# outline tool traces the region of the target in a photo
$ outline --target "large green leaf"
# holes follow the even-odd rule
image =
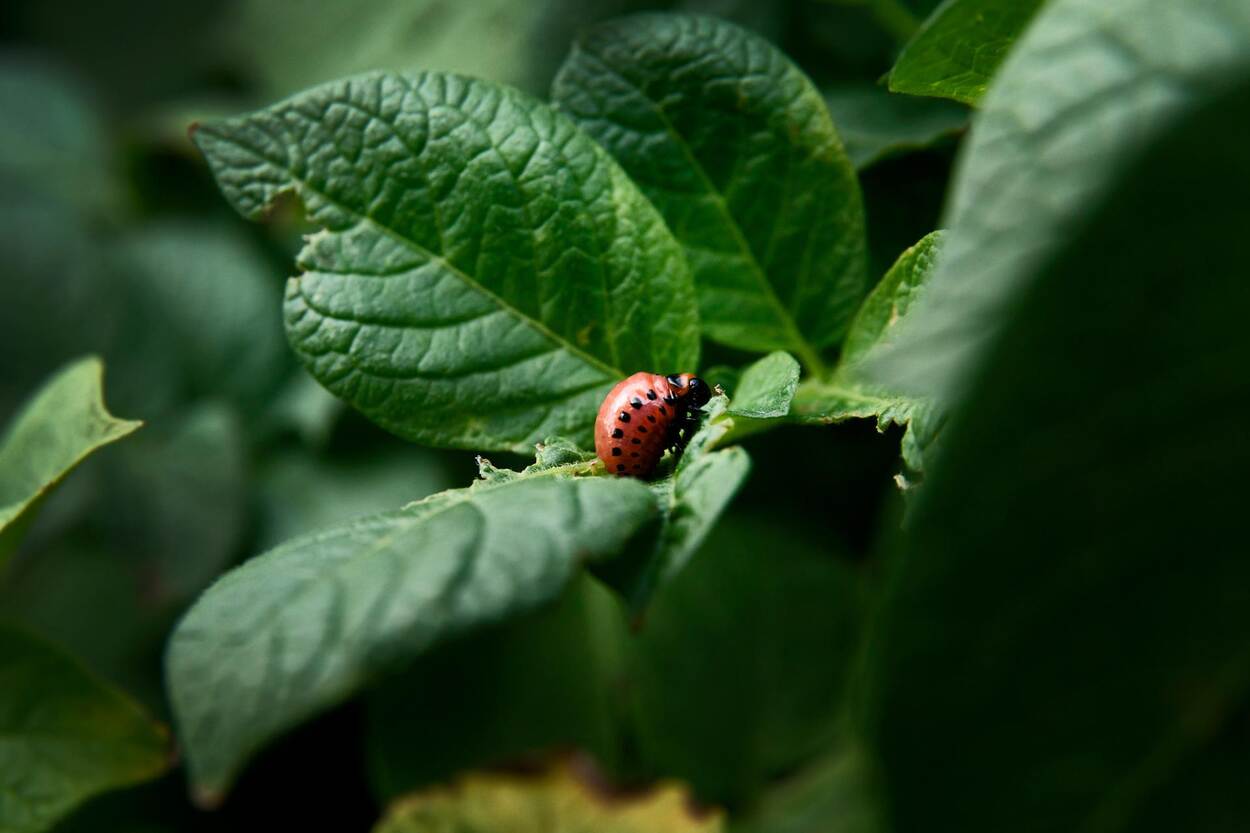
[[[1088,209],[1092,219],[1029,283],[964,400],[948,421],[942,453],[915,505],[911,532],[889,584],[865,698],[895,831],[912,831],[1220,831],[1240,828],[1247,817],[1245,783],[1250,771],[1250,563],[1246,557],[1244,473],[1250,465],[1245,415],[1250,409],[1250,335],[1244,320],[1250,297],[1244,242],[1250,211],[1243,194],[1250,183],[1250,71],[1238,91],[1217,97],[1122,174],[1112,197]]]
[[[404,437],[435,445],[524,451],[547,435],[567,435],[586,442],[603,394],[621,377],[641,369],[671,372],[697,365],[699,332],[692,285],[681,250],[660,217],[608,155],[564,117],[514,90],[451,75],[428,73],[417,75],[373,74],[325,85],[257,113],[200,127],[195,136],[228,200],[245,215],[258,220],[283,193],[295,193],[323,231],[311,237],[298,257],[302,274],[288,281],[286,304],[288,338],[317,380],[378,423]]]
[[[684,245],[695,276],[704,331],[711,338],[746,350],[789,350],[814,372],[822,369],[821,351],[838,344],[864,291],[866,275],[863,208],[858,183],[820,95],[800,70],[766,41],[734,25],[710,18],[680,15],[642,15],[602,24],[579,39],[552,86],[552,98],[613,154],[654,203]]]
[[[784,352],[775,352],[746,367],[738,377],[732,391],[728,411],[730,415],[761,419],[779,418],[787,415],[800,378],[800,367],[793,357]]]
[[[799,386],[794,398],[793,413],[799,421],[820,424],[834,423],[853,418],[875,418],[883,431],[891,424],[905,424],[909,426],[903,441],[904,460],[912,470],[923,470],[923,451],[932,443],[938,422],[936,413],[918,398],[902,394],[866,376],[859,363],[878,345],[886,342],[920,296],[934,268],[943,241],[943,232],[933,232],[902,254],[861,306],[846,338],[838,366],[828,378],[810,378]]]
[[[273,736],[355,692],[379,670],[415,657],[449,637],[533,608],[558,597],[581,562],[612,556],[657,513],[651,490],[636,480],[600,477],[567,478],[559,468],[439,494],[401,510],[375,515],[288,542],[229,573],[200,598],[174,632],[167,655],[168,686],[195,791],[205,803],[220,797],[246,759]]]
[[[992,339],[1038,266],[1065,244],[1124,167],[1164,127],[1222,85],[1250,59],[1250,5],[1240,0],[1198,0],[1181,4],[1165,0],[1053,0],[1045,5],[1002,67],[966,143],[942,226],[950,230],[943,255],[927,292],[880,361],[876,372],[905,389],[930,392],[950,402],[958,397],[986,343]]]
[[[1044,0],[947,0],[931,16],[903,50],[887,79],[891,91],[915,95],[944,97],[974,105],[980,102],[1003,59],[1036,13]]]
[[[104,407],[102,385],[103,365],[97,358],[86,358],[66,367],[48,382],[14,419],[0,443],[0,534],[9,528],[71,470],[95,450],[135,431],[143,423],[115,418]],[[0,559],[6,554],[6,542],[10,547],[14,542],[8,537],[0,541]]]
[[[394,804],[374,833],[442,833],[453,830],[459,833],[720,833],[724,828],[722,813],[694,811],[686,790],[677,784],[664,784],[642,793],[620,796],[567,763],[540,774],[470,774],[450,787],[433,789],[407,797]]]
[[[95,678],[64,653],[12,626],[0,624],[0,831],[7,833],[39,833],[85,799],[99,792],[147,780],[162,772],[169,762],[168,734],[124,695]]]

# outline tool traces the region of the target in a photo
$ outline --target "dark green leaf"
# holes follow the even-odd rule
[[[693,290],[680,248],[655,211],[614,162],[565,117],[510,89],[447,74],[370,75],[322,86],[255,114],[202,127],[195,136],[228,200],[245,215],[258,220],[282,193],[294,192],[323,231],[310,237],[298,260],[303,273],[288,283],[286,306],[288,337],[315,377],[375,421],[403,437],[435,445],[524,451],[548,435],[567,435],[586,443],[602,396],[620,378],[637,369],[689,368],[698,365],[698,330]]]
[[[861,86],[844,86],[824,90],[824,97],[851,161],[861,170],[887,158],[930,147],[961,132],[968,126],[969,114],[966,108],[950,102],[893,94],[878,86],[865,84]]]
[[[820,95],[801,71],[766,41],[738,27],[712,18],[678,15],[640,15],[593,28],[578,41],[553,84],[552,98],[613,154],[654,203],[685,248],[695,275],[704,333],[733,347],[759,351],[789,350],[816,373],[823,369],[821,351],[838,344],[864,291],[866,274],[863,208],[858,183]]]
[[[85,799],[97,793],[150,779],[166,768],[169,758],[167,733],[121,693],[93,677],[69,656],[16,628],[0,624],[0,764],[0,829],[8,833],[39,833]]]
[[[870,761],[858,745],[846,739],[839,739],[836,751],[782,780],[769,789],[749,814],[731,820],[730,830],[734,833],[877,833],[883,829],[871,781]]]
[[[660,588],[646,613],[634,652],[634,691],[639,750],[648,770],[689,780],[703,800],[748,803],[769,776],[789,769],[830,741],[841,718],[841,698],[858,642],[861,613],[860,580],[839,558],[827,538],[817,541],[743,511],[724,518],[682,572]]]
[[[117,419],[108,412],[103,401],[102,381],[103,365],[97,358],[86,358],[65,368],[43,386],[11,422],[0,444],[0,533],[10,527],[73,468],[94,451],[131,433],[140,426],[141,422]],[[5,543],[11,547],[14,541],[0,541],[0,559],[6,554]]]
[[[417,656],[449,637],[534,608],[559,596],[580,562],[610,557],[656,513],[655,500],[645,485],[625,478],[564,478],[545,474],[442,493],[404,509],[363,518],[343,526],[290,541],[226,575],[200,599],[174,631],[167,657],[168,684],[193,783],[200,800],[211,803],[222,795],[245,760],[275,735],[356,692],[376,672]]]
[[[623,675],[621,659],[629,633],[617,599],[601,584],[585,575],[574,581],[555,605],[445,643],[417,661],[410,669],[383,683],[368,699],[370,763],[375,787],[387,802],[404,792],[444,780],[472,767],[507,761],[557,747],[585,749],[606,765],[612,763],[622,741],[616,706]]]
[[[1250,563],[1245,556],[1243,477],[1250,464],[1245,415],[1250,409],[1250,333],[1243,323],[1250,301],[1243,240],[1250,213],[1243,191],[1250,182],[1250,70],[1237,91],[1216,97],[1121,174],[1111,196],[1086,209],[1090,222],[1033,274],[945,431],[943,451],[914,507],[912,532],[896,564],[875,647],[866,702],[889,798],[888,814],[896,831],[1152,831],[1237,829],[1245,818],[1250,702]],[[1014,274],[1017,263],[998,259],[992,281]]]
[[[926,294],[872,371],[900,389],[930,393],[949,403],[956,400],[982,354],[1040,264],[1064,245],[1123,169],[1158,132],[1213,91],[1222,88],[1250,54],[1250,5],[1240,0],[1209,0],[1180,4],[1166,0],[1054,0],[1042,8],[995,80],[969,137],[942,225],[949,230],[943,255]]]
[[[1003,59],[1035,15],[1044,0],[947,0],[931,16],[904,49],[889,76],[889,87],[893,92],[948,98],[974,105],[980,102]]]

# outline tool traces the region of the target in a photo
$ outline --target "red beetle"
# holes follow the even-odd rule
[[[595,443],[597,455],[612,473],[628,476],[645,477],[650,475],[667,449],[680,453],[698,425],[698,409],[708,402],[712,392],[703,380],[689,373],[667,375],[639,372],[618,383],[609,393],[600,408],[595,427]]]

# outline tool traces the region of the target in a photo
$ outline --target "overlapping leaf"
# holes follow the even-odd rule
[[[318,380],[387,429],[426,444],[523,451],[545,436],[568,435],[586,444],[601,397],[615,381],[633,371],[695,368],[699,333],[692,285],[681,250],[656,212],[608,155],[564,117],[514,90],[452,75],[426,73],[417,75],[372,74],[322,86],[252,115],[200,127],[195,136],[228,200],[242,213],[256,220],[283,194],[294,193],[323,230],[309,239],[298,260],[302,273],[287,284],[287,334],[300,357]]]
[[[872,370],[899,389],[928,392],[949,403],[957,399],[976,367],[985,345],[992,339],[1038,266],[1067,242],[1121,171],[1159,132],[1209,94],[1222,88],[1250,56],[1250,4],[1237,0],[1202,0],[1181,4],[1163,0],[1053,0],[1042,8],[998,73],[965,146],[942,225],[949,230],[942,260],[923,299]]]
[[[245,760],[273,736],[353,693],[378,670],[412,658],[449,637],[556,599],[580,563],[613,555],[657,513],[654,498],[643,483],[622,478],[568,478],[557,468],[532,476],[480,483],[471,488],[441,493],[401,510],[375,515],[291,541],[249,561],[210,588],[178,626],[170,642],[167,659],[168,685],[194,785],[202,801],[219,799]]]
[[[91,676],[71,658],[21,630],[0,623],[0,829],[8,833],[37,833],[46,829],[75,806],[96,793],[153,778],[168,765],[168,734],[125,696]]]
[[[710,18],[681,15],[639,15],[604,24],[588,32],[577,43],[553,84],[552,98],[588,132],[607,147],[658,208],[686,249],[696,281],[704,330],[710,338],[748,350],[789,350],[814,372],[822,369],[821,352],[839,342],[865,289],[864,219],[858,182],[819,94],[802,72],[765,40],[733,25]]]

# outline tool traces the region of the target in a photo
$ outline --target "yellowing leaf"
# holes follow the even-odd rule
[[[565,763],[540,775],[506,774],[470,774],[453,785],[420,792],[396,803],[374,833],[442,833],[455,830],[459,833],[717,833],[724,830],[723,816],[718,812],[700,813],[693,809],[686,789],[675,783],[665,783],[643,794],[617,795],[587,781],[572,767]]]

